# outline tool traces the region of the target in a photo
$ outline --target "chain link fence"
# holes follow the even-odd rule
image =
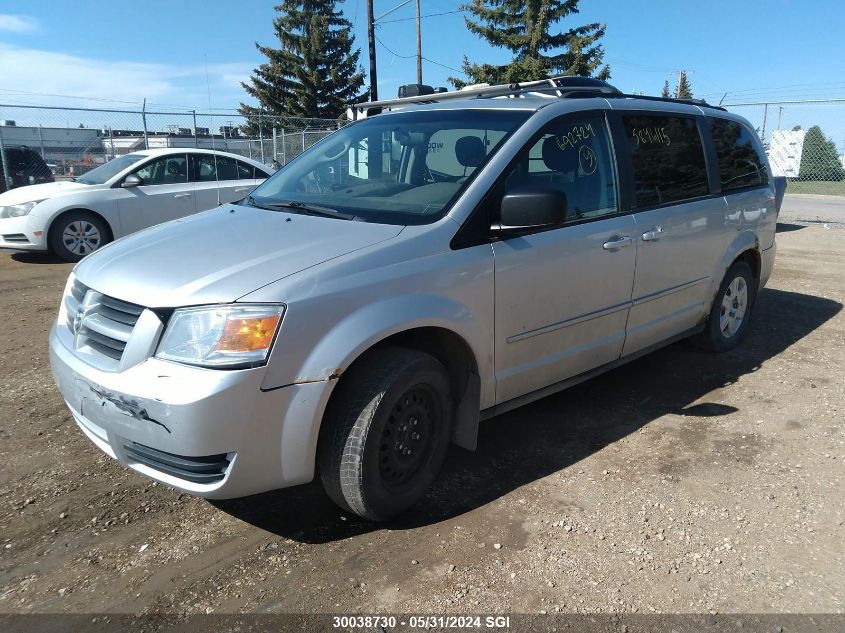
[[[0,185],[17,186],[39,181],[21,148],[28,148],[38,154],[47,165],[54,179],[72,178],[117,156],[146,148],[193,147],[226,151],[255,159],[272,166],[284,165],[300,153],[343,125],[346,121],[330,119],[309,119],[263,115],[248,120],[235,112],[201,112],[91,109],[0,104],[0,171]],[[845,98],[821,101],[793,101],[725,104],[726,109],[746,117],[756,127],[764,143],[774,174],[789,177],[789,192],[841,196],[845,197]]]
[[[250,121],[235,112],[202,112],[92,109],[0,104],[0,189],[43,181],[44,162],[55,180],[73,178],[117,156],[144,149],[190,147],[230,152],[274,166],[284,165],[304,150],[345,124],[345,120],[286,117],[261,115]],[[32,158],[33,152],[42,158],[43,162]]]
[[[810,194],[845,197],[845,99],[813,100],[724,104],[725,108],[748,119],[756,128],[761,137],[769,159],[773,175],[788,177],[788,194]]]

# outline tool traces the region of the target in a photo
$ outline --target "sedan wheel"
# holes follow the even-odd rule
[[[62,241],[66,249],[75,255],[84,256],[96,250],[101,244],[101,234],[97,227],[87,220],[76,220],[67,225],[64,230],[62,236]]]
[[[76,262],[110,242],[112,235],[107,224],[99,216],[87,211],[71,211],[60,216],[53,222],[48,234],[48,243],[50,251],[65,261]]]

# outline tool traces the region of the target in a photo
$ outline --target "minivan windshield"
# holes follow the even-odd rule
[[[87,172],[83,175],[77,178],[76,181],[85,184],[94,185],[103,184],[125,169],[147,157],[142,154],[128,154],[113,159],[108,162]]]
[[[525,121],[531,113],[519,110],[464,109],[460,110],[432,110],[378,115],[344,127],[300,155],[255,190],[248,202],[258,207],[391,224],[426,224],[443,217],[473,175],[499,148],[507,137]]]

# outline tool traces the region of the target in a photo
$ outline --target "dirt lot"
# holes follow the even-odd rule
[[[377,527],[340,514],[315,484],[215,506],[154,484],[103,456],[75,426],[52,384],[45,341],[69,267],[42,257],[0,254],[0,315],[7,332],[0,340],[3,367],[0,421],[0,612],[235,612],[252,610],[291,612],[707,612],[842,612],[845,608],[845,318],[845,231],[840,225],[782,224],[777,265],[769,287],[760,296],[750,336],[742,348],[722,356],[703,354],[682,342],[582,385],[486,423],[475,454],[453,447],[443,476],[424,502],[399,522]]]

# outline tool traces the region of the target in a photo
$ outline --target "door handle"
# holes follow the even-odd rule
[[[180,193],[174,195],[174,198],[182,198],[191,197],[192,194],[190,193]]]
[[[251,187],[238,187],[233,190],[236,192],[248,191],[249,190],[253,188]]]
[[[642,234],[642,241],[654,241],[658,240],[665,231],[663,228],[658,226],[651,229],[647,231]]]
[[[632,242],[631,236],[620,236],[612,239],[603,243],[602,248],[606,250],[610,251],[629,246]]]

